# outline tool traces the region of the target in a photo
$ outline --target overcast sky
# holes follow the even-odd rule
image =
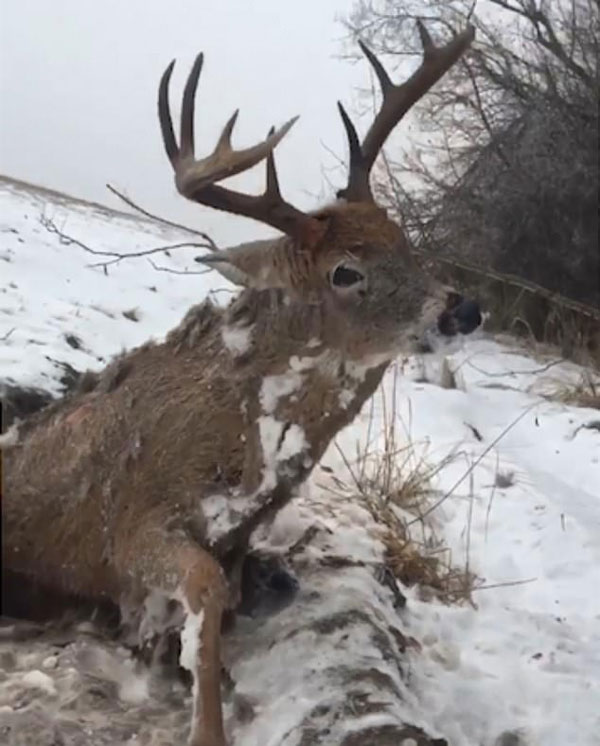
[[[223,245],[273,232],[245,218],[228,216],[187,202],[175,192],[170,167],[163,150],[156,113],[157,86],[161,73],[172,58],[178,58],[172,83],[172,107],[179,113],[179,93],[196,52],[205,51],[205,62],[197,99],[197,150],[205,155],[213,146],[218,132],[235,108],[241,108],[233,143],[244,147],[263,137],[271,124],[279,125],[298,113],[302,117],[277,150],[277,163],[284,196],[302,208],[313,208],[333,195],[322,173],[336,164],[328,149],[346,157],[346,143],[335,102],[339,98],[352,109],[357,103],[356,86],[368,84],[367,64],[338,60],[345,31],[338,19],[353,6],[352,0],[41,0],[0,0],[0,173],[63,191],[75,196],[122,207],[105,189],[109,181],[151,210],[209,231]],[[228,181],[228,185],[258,191],[264,175],[259,166],[251,174]],[[330,174],[336,186],[341,186],[341,173]]]

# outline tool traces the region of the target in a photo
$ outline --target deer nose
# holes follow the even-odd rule
[[[470,300],[464,300],[452,311],[453,315],[456,320],[459,332],[466,335],[471,333],[481,325],[482,321],[482,316],[480,306],[476,301]]]
[[[459,333],[465,335],[470,334],[482,324],[482,316],[480,306],[476,301],[462,299],[450,309],[443,312],[438,318],[437,326],[440,333],[444,336],[451,337]]]

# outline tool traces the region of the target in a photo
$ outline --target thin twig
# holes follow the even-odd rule
[[[489,525],[489,521],[491,514],[491,510],[497,487],[497,478],[499,470],[499,455],[500,454],[496,453],[496,467],[494,477],[494,482],[492,486],[491,492],[486,511],[485,526],[484,532],[485,540],[487,543]]]
[[[537,368],[526,370],[508,370],[497,372],[487,371],[477,366],[473,363],[471,358],[468,358],[458,365],[455,371],[456,372],[465,365],[488,377],[497,377],[502,378],[507,376],[526,375],[535,375],[546,372],[551,368],[561,363],[566,362],[564,358],[555,359],[544,365]]]
[[[471,534],[473,514],[474,492],[474,476],[472,470],[469,476],[469,503],[466,538],[466,543],[465,572],[465,576],[467,583],[470,576],[470,560],[471,538]]]
[[[213,270],[212,266],[202,270],[191,271],[189,270],[179,270],[167,267],[161,265],[157,265],[152,259],[147,259],[151,265],[156,271],[169,273],[179,275],[202,275],[207,273]]]
[[[504,587],[509,587],[527,584],[537,581],[537,577],[532,578],[513,581],[509,581],[492,584],[475,586],[470,590],[474,591],[485,590]]]
[[[67,245],[74,245],[80,248],[86,252],[95,256],[111,257],[105,261],[96,262],[86,266],[94,268],[99,267],[105,268],[126,259],[138,258],[168,251],[184,248],[203,248],[213,250],[209,244],[197,242],[185,242],[176,244],[164,245],[134,252],[121,253],[123,252],[101,250],[92,248],[88,244],[65,233],[48,217],[41,215],[40,222],[47,231],[58,236],[60,243]],[[189,274],[202,274],[205,272],[186,272]]]
[[[208,245],[211,251],[219,251],[218,247],[210,237],[206,233],[158,216],[150,212],[136,203],[110,184],[106,184],[107,189],[130,207],[146,217],[154,221],[186,232],[191,234],[200,236]]]
[[[129,252],[125,254],[118,254],[112,259],[105,262],[99,262],[86,265],[93,268],[96,267],[109,266],[117,263],[124,259],[133,258],[137,258],[165,252],[182,248],[208,248],[204,245],[196,243],[180,243],[178,244],[171,244],[157,247],[147,250],[142,250],[138,252]],[[113,252],[102,252],[106,255],[109,255]]]
[[[342,459],[354,483],[356,488],[360,494],[364,494],[364,490],[343,450],[335,440],[334,445],[338,453]]]
[[[239,289],[235,288],[229,288],[223,287],[221,288],[217,288],[209,290],[208,293],[210,295],[216,295],[220,293],[237,294]]]
[[[447,499],[451,496],[454,492],[493,448],[533,409],[539,404],[533,403],[528,407],[515,419],[506,427],[502,431],[486,448],[467,470],[442,497],[426,510],[422,516],[425,517],[434,511]],[[409,527],[420,519],[414,519],[408,523]]]

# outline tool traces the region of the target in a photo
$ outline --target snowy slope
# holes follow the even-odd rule
[[[301,498],[281,512],[273,526],[256,537],[255,545],[286,557],[299,579],[301,587],[293,604],[267,619],[242,619],[226,643],[225,661],[237,686],[227,705],[228,724],[236,746],[418,744],[420,736],[402,725],[407,722],[458,746],[594,746],[600,734],[600,460],[600,413],[552,402],[541,396],[557,381],[575,381],[581,372],[576,366],[532,359],[514,345],[480,338],[448,358],[459,385],[452,391],[421,380],[421,360],[401,360],[385,375],[384,391],[337,440],[346,457],[369,437],[369,449],[383,448],[383,422],[395,410],[399,430],[419,458],[433,465],[445,462],[432,484],[440,503],[429,519],[451,549],[455,565],[468,565],[478,576],[475,605],[448,606],[403,587],[407,607],[394,609],[394,596],[373,571],[383,562],[381,530],[348,489],[342,496],[332,486],[330,472],[317,467]],[[227,286],[217,275],[180,276],[156,271],[145,259],[127,260],[110,267],[108,275],[87,265],[96,259],[75,245],[63,245],[40,225],[40,213],[52,218],[63,231],[96,249],[127,251],[190,240],[189,236],[145,222],[0,183],[0,379],[60,391],[61,361],[80,369],[102,366],[107,357],[152,337],[161,338],[204,294]],[[123,652],[84,634],[69,646],[50,640],[18,645],[0,642],[0,731],[14,738],[9,743],[53,744],[58,726],[65,744],[172,744],[186,730],[187,711],[183,692],[160,693],[145,672],[136,672]],[[154,260],[175,269],[197,269],[192,247]],[[353,484],[339,451],[332,445],[322,462],[340,480]],[[82,349],[73,349],[65,337],[70,333],[82,340]],[[109,682],[117,693],[92,695]],[[136,307],[138,322],[122,315]]]
[[[21,385],[40,386],[56,393],[60,392],[61,363],[66,363],[78,370],[101,368],[111,356],[142,343],[150,337],[159,338],[179,322],[187,309],[213,291],[218,291],[214,297],[228,299],[232,287],[216,273],[182,275],[155,269],[150,262],[178,273],[203,271],[194,258],[206,250],[191,246],[136,259],[127,259],[104,268],[91,265],[110,260],[110,256],[94,256],[75,244],[66,245],[44,227],[43,220],[50,220],[63,234],[80,241],[95,251],[129,253],[188,242],[199,242],[200,237],[88,204],[66,200],[57,195],[0,179],[0,345],[0,379],[18,381]],[[75,335],[81,342],[81,349],[74,349],[67,341],[67,335]],[[137,309],[138,322],[122,315]]]

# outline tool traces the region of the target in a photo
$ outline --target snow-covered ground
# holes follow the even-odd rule
[[[458,563],[469,562],[483,586],[473,594],[478,609],[423,603],[410,591],[408,629],[425,646],[414,669],[413,685],[435,724],[452,745],[494,744],[494,736],[507,729],[521,731],[524,743],[548,746],[590,746],[598,741],[600,730],[600,507],[600,415],[597,410],[576,409],[541,399],[531,391],[548,389],[541,378],[567,379],[577,373],[572,365],[557,366],[541,374],[542,364],[490,341],[477,341],[451,358],[451,367],[458,371],[459,391],[398,379],[396,410],[404,423],[410,423],[410,437],[434,464],[453,454],[436,479],[440,498],[453,491],[433,515]]]
[[[204,272],[193,258],[207,251],[193,246],[171,249],[169,257],[162,252],[139,258],[123,260],[104,269],[90,265],[111,261],[115,257],[91,254],[77,244],[66,244],[43,224],[49,221],[62,233],[80,241],[95,251],[129,253],[186,243],[203,242],[200,237],[88,204],[69,201],[51,193],[28,188],[0,178],[0,379],[17,381],[22,385],[44,388],[59,394],[64,362],[78,370],[101,369],[112,355],[140,344],[150,337],[160,338],[180,321],[187,309],[213,291],[215,299],[229,300],[232,288],[216,273],[182,275],[181,272]]]
[[[258,620],[242,619],[225,644],[225,658],[236,688],[226,710],[235,746],[298,746],[309,722],[315,733],[335,710],[326,740],[301,742],[339,746],[354,732],[393,733],[392,740],[354,740],[352,744],[420,744],[418,733],[401,730],[407,722],[458,746],[594,746],[600,734],[600,412],[560,404],[542,396],[559,382],[577,381],[582,372],[574,365],[530,357],[514,343],[483,338],[471,341],[447,359],[459,386],[453,390],[422,381],[422,361],[402,359],[385,376],[384,391],[337,440],[347,459],[370,436],[369,449],[383,447],[383,421],[394,410],[399,433],[429,465],[445,463],[432,482],[440,503],[429,518],[450,548],[455,565],[467,565],[479,576],[473,596],[477,608],[424,599],[417,589],[401,588],[409,603],[395,610],[391,591],[377,580],[373,569],[383,562],[382,530],[353,496],[331,489],[330,470],[348,485],[353,482],[337,449],[331,446],[299,499],[280,514],[271,528],[256,537],[255,545],[286,556],[301,582],[297,598],[277,615]],[[101,367],[110,356],[153,337],[159,338],[178,322],[189,306],[213,290],[228,301],[226,283],[216,274],[183,276],[155,270],[145,258],[124,260],[104,270],[87,266],[98,259],[74,244],[63,244],[40,224],[40,216],[50,217],[61,230],[97,250],[133,251],[196,239],[178,231],[0,182],[0,380],[45,388],[57,394],[65,362],[78,370]],[[11,743],[50,745],[59,721],[64,744],[172,744],[188,724],[183,693],[160,694],[144,672],[134,671],[124,652],[84,635],[70,645],[49,640],[18,644],[0,642],[0,734],[12,736]],[[192,259],[201,251],[190,247],[152,257],[157,264],[179,270],[200,268]],[[340,673],[358,670],[379,672],[358,680]],[[117,688],[116,705],[102,690],[109,682]],[[122,315],[136,308],[136,321]]]

